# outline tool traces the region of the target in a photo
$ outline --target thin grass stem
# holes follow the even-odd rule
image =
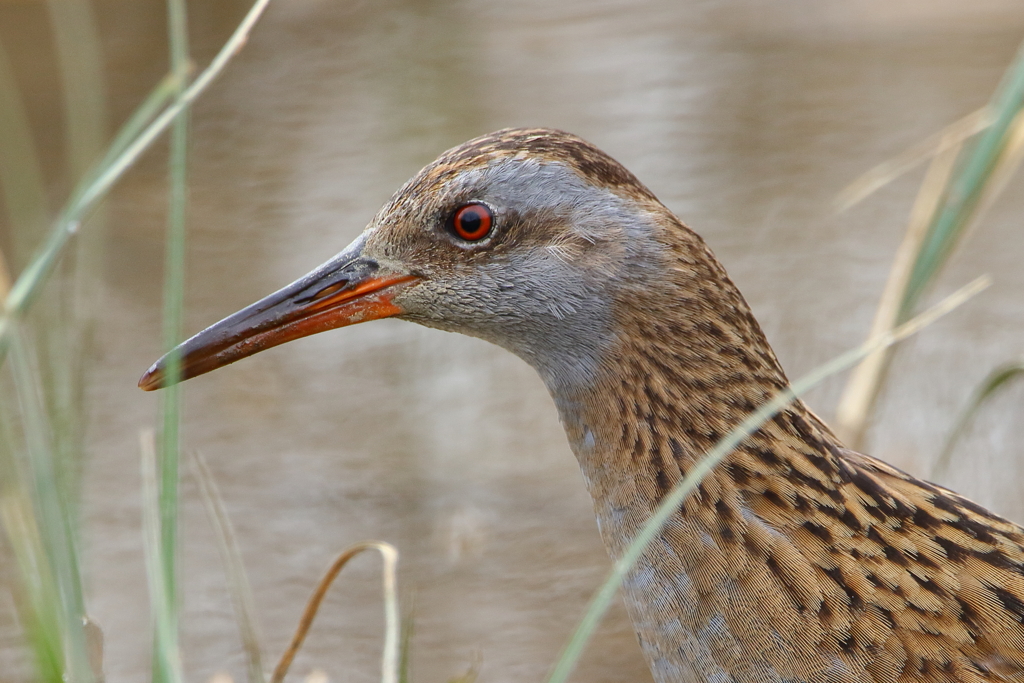
[[[255,602],[237,541],[237,537],[214,478],[205,460],[199,452],[192,451],[190,460],[195,478],[198,483],[207,515],[214,527],[222,560],[225,570],[244,649],[248,658],[248,674],[250,683],[263,683],[266,679],[263,672],[260,633],[256,619]]]
[[[173,349],[182,338],[185,267],[185,237],[186,231],[189,110],[187,106],[181,108],[173,124],[170,137],[168,205],[165,264],[163,323],[163,340],[165,349]],[[174,389],[161,394],[161,410],[159,499],[161,519],[161,555],[163,564],[170,626],[178,630],[178,587],[177,574],[181,392],[176,383]],[[178,76],[177,100],[182,97],[188,72],[190,68],[186,8],[184,0],[168,0],[169,41],[172,73]],[[167,683],[170,674],[157,666],[170,660],[168,656],[154,657],[154,680]],[[177,356],[171,356],[168,373],[176,379],[181,371]],[[166,638],[156,637],[156,643],[169,642]]]
[[[143,526],[143,544],[151,606],[157,641],[153,658],[160,662],[155,664],[168,683],[183,683],[182,666],[175,618],[174,614],[176,609],[168,600],[169,593],[164,563],[161,554],[161,515],[157,474],[157,458],[154,432],[144,429],[140,434]]]
[[[76,185],[49,239],[37,256],[16,280],[22,284],[16,293],[11,285],[4,294],[4,304],[0,320],[0,363],[5,351],[10,317],[24,315],[38,291],[58,261],[65,244],[79,230],[79,222],[68,218],[75,213],[74,207],[82,205],[82,196],[128,147],[141,133],[154,116],[173,96],[181,80],[176,74],[169,74],[159,83],[122,127],[99,164]]]
[[[63,683],[64,661],[60,619],[60,607],[52,573],[40,536],[31,501],[19,487],[11,486],[0,495],[0,518],[5,528],[18,567],[21,591],[16,596],[26,638],[33,652],[38,680],[47,683]]]
[[[84,599],[71,514],[67,507],[70,503],[61,495],[53,445],[46,419],[45,406],[26,344],[19,329],[12,337],[12,367],[15,387],[21,411],[26,447],[24,473],[30,483],[28,489],[38,533],[52,576],[52,582],[42,586],[55,594],[46,602],[57,606],[57,616],[67,678],[76,683],[87,683],[93,680],[83,626],[85,615]]]
[[[896,179],[909,172],[926,160],[947,151],[986,129],[993,121],[992,111],[986,106],[971,113],[892,158],[874,167],[853,181],[838,194],[835,200],[835,208],[837,213],[845,211]]]
[[[76,185],[69,198],[67,206],[77,204],[86,190],[95,182],[97,177],[113,162],[144,129],[167,103],[171,101],[180,89],[186,74],[168,73],[147,96],[118,131],[103,156]]]

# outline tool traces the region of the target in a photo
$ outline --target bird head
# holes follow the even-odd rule
[[[386,317],[395,317],[446,330],[483,338],[508,349],[533,365],[550,385],[579,384],[595,373],[615,335],[616,308],[624,299],[641,306],[665,251],[658,239],[658,225],[670,214],[630,172],[598,149],[571,134],[545,129],[507,129],[474,139],[443,154],[406,183],[377,214],[353,244],[320,267],[286,287],[202,331],[153,365],[138,383],[146,391],[167,386],[170,354],[177,354],[180,380],[193,377],[288,341],[330,329]]]

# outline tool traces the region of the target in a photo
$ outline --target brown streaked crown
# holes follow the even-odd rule
[[[564,164],[596,186],[610,189],[618,194],[651,200],[655,199],[654,194],[620,163],[590,143],[577,136],[560,130],[543,128],[506,128],[475,138],[449,150],[422,170],[407,189],[412,192],[442,183],[449,177],[473,168],[485,166],[496,160],[506,158],[527,158]]]

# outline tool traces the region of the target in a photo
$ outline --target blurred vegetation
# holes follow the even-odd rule
[[[190,85],[186,80],[189,71],[184,3],[174,0],[169,5],[172,73],[157,86],[105,148],[106,118],[99,43],[90,3],[54,0],[48,4],[64,90],[69,167],[80,178],[63,209],[52,222],[33,138],[5,51],[0,51],[0,174],[12,234],[10,253],[0,255],[0,292],[5,298],[0,323],[0,389],[6,398],[0,406],[0,515],[18,565],[21,588],[18,605],[27,645],[33,654],[37,681],[102,681],[102,635],[86,614],[78,549],[79,477],[83,460],[83,391],[104,241],[101,202],[107,192],[164,130],[173,126],[170,171],[165,334],[168,347],[180,340],[188,131],[186,109],[235,54],[267,4],[258,1],[211,65]],[[150,584],[155,618],[154,679],[169,683],[182,680],[177,646],[178,608],[175,588],[177,500],[177,395],[170,392],[164,400],[160,476],[157,480],[155,450],[143,448],[143,465],[147,516],[145,539],[150,550]]]
[[[870,171],[841,193],[837,203],[841,210],[864,198],[928,158],[932,160],[911,213],[906,236],[898,251],[874,319],[871,335],[880,334],[909,319],[955,249],[978,224],[988,208],[1004,189],[1024,158],[1024,54],[1023,43],[987,107],[950,126],[924,144]],[[889,350],[880,350],[863,361],[850,376],[837,410],[837,431],[850,447],[860,450],[874,405],[888,370],[890,359]]]

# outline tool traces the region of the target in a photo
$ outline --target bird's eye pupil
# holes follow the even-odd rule
[[[476,234],[480,230],[481,220],[480,216],[474,211],[465,211],[460,218],[460,227],[464,233]]]
[[[493,216],[491,211],[486,205],[479,203],[469,203],[459,208],[453,213],[450,223],[451,230],[459,238],[466,241],[478,241],[489,235],[493,222]]]

